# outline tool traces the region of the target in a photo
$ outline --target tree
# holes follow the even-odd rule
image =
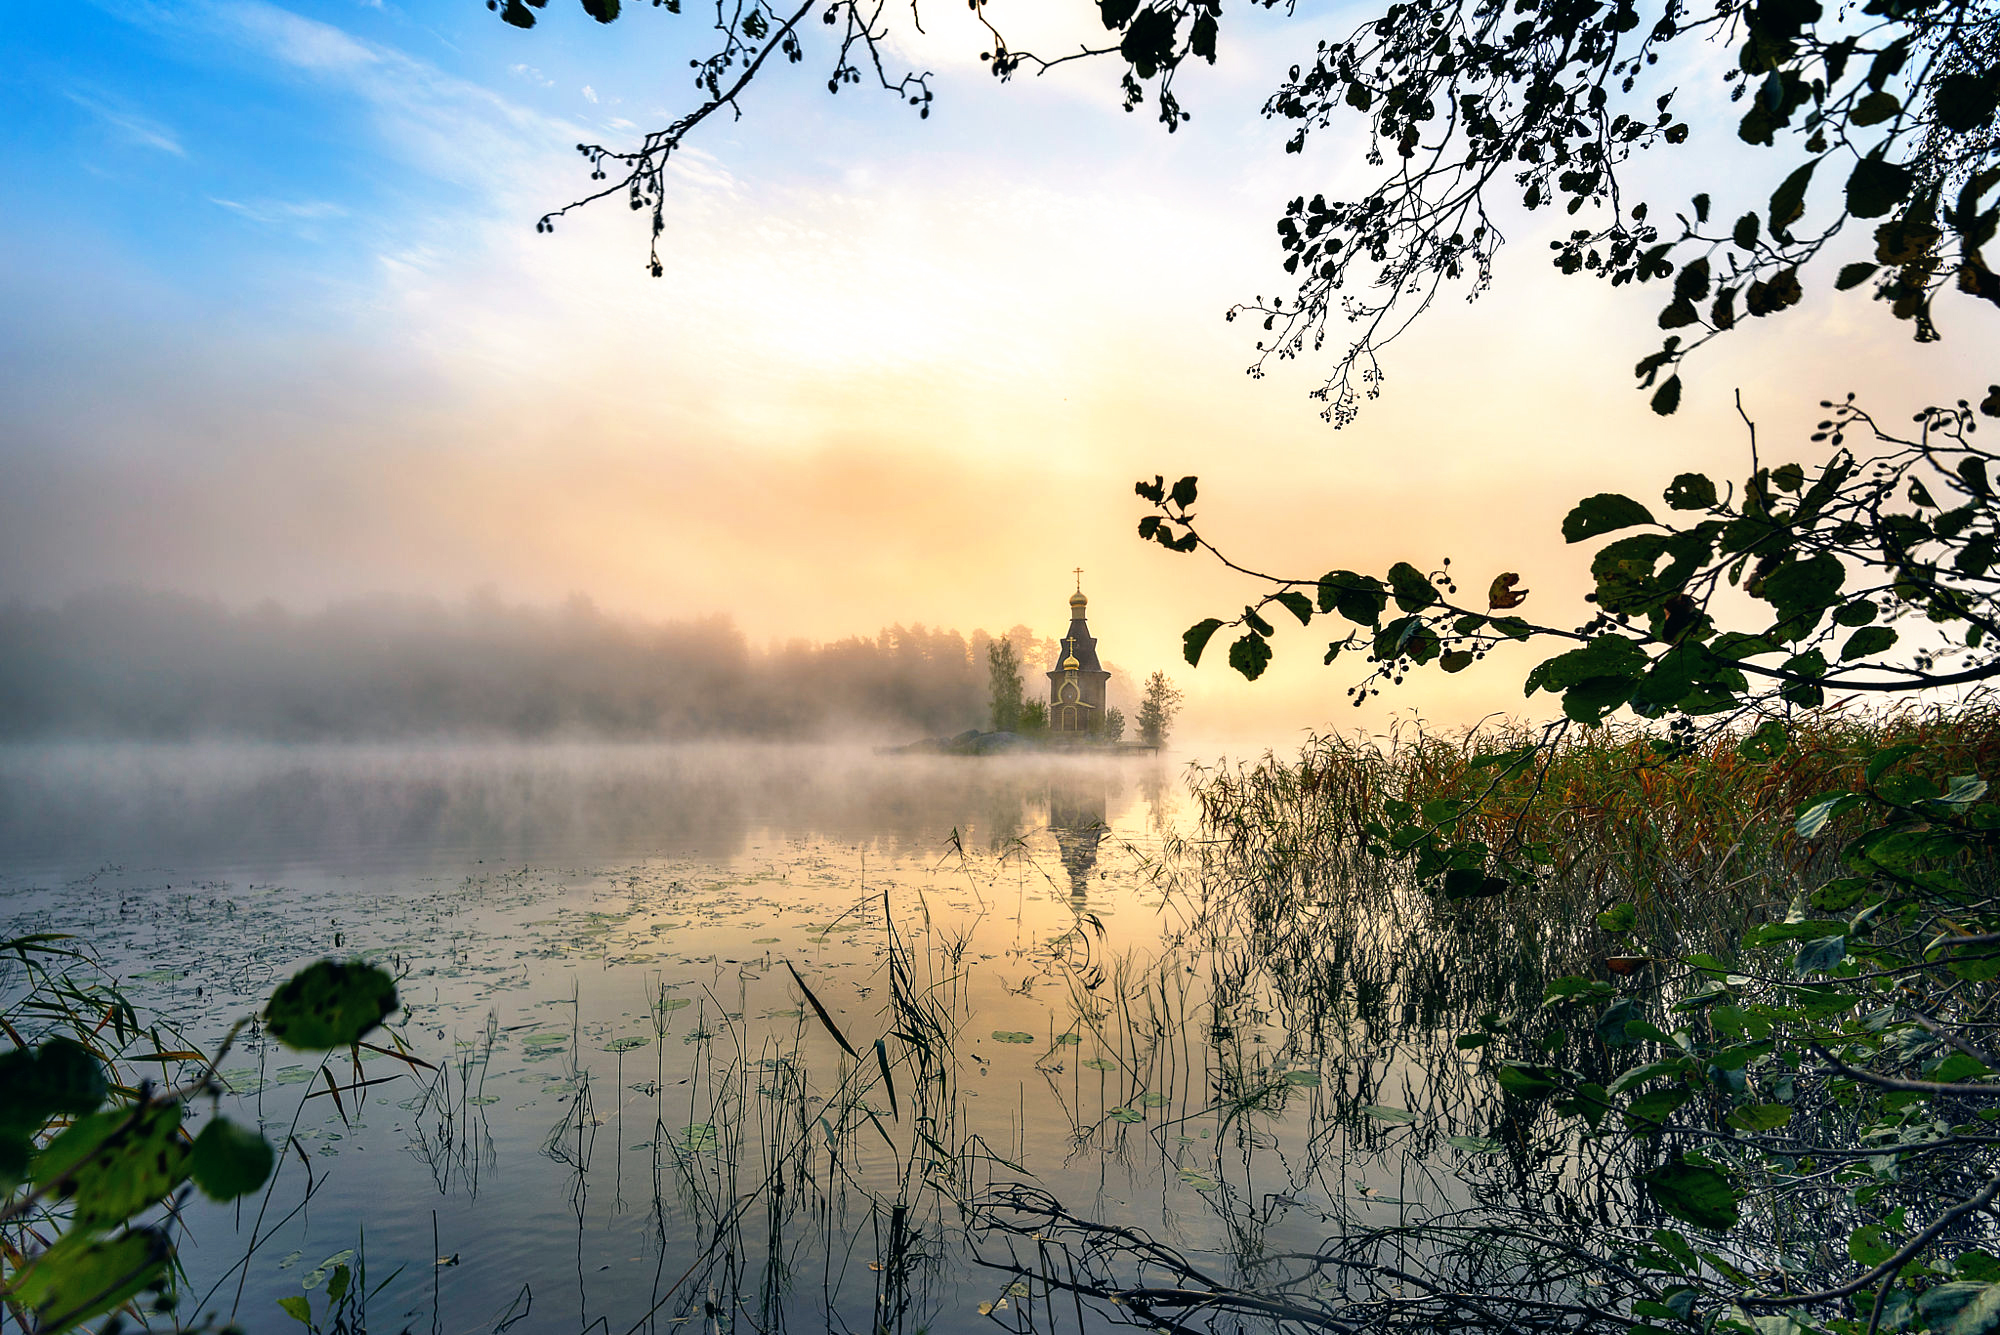
[[[1023,709],[1023,682],[1019,668],[1019,661],[1011,641],[1003,638],[994,640],[988,647],[991,729],[996,732],[1011,732],[1019,728]]]
[[[1016,730],[1024,736],[1038,736],[1049,731],[1048,707],[1045,701],[1038,700],[1030,700],[1023,705],[1020,712]]]
[[[1869,0],[1859,11],[1808,0],[1720,0],[1703,13],[1677,0],[1399,0],[1340,40],[1320,42],[1269,95],[1263,112],[1287,131],[1289,152],[1351,113],[1369,127],[1369,165],[1388,170],[1355,200],[1295,197],[1276,226],[1293,296],[1253,299],[1228,313],[1261,322],[1252,375],[1276,359],[1320,354],[1333,326],[1354,332],[1315,394],[1328,421],[1343,425],[1382,387],[1381,353],[1450,284],[1476,295],[1490,285],[1514,198],[1529,212],[1560,205],[1578,224],[1553,246],[1559,270],[1669,289],[1657,321],[1665,337],[1635,368],[1658,413],[1677,409],[1687,355],[1751,317],[1769,318],[1803,302],[1810,261],[1846,254],[1831,285],[1844,290],[1866,285],[1923,342],[1942,336],[1932,307],[1948,289],[2000,306],[2000,279],[1983,253],[1999,228],[2000,0]],[[799,64],[814,28],[830,29],[829,93],[868,79],[927,118],[933,95],[928,74],[893,75],[889,42],[901,12],[859,0],[754,1],[719,12],[715,50],[694,62],[699,105],[630,147],[578,144],[599,187],[539,220],[545,233],[566,213],[615,194],[652,218],[651,272],[658,277],[669,160],[714,113],[739,107],[774,51]],[[1184,65],[1216,61],[1222,12],[1218,0],[1098,0],[1105,44],[1050,58],[1011,48],[980,0],[971,0],[991,38],[983,57],[998,79],[1085,59],[1116,66],[1127,111],[1150,99],[1169,131],[1189,118],[1174,87]],[[1770,157],[1745,199],[1717,199],[1726,178],[1677,207],[1637,198],[1622,173],[1635,153],[1701,142],[1672,108],[1679,92],[1661,71],[1685,68],[1697,54],[1743,112],[1735,136]],[[531,28],[547,0],[487,0],[507,23]],[[581,0],[599,23],[619,17],[619,0]],[[1873,230],[1861,248],[1835,243],[1855,223]]]
[[[1140,741],[1148,746],[1163,747],[1170,733],[1173,721],[1181,706],[1182,694],[1162,672],[1156,670],[1148,677],[1137,719]]]
[[[1117,743],[1122,739],[1126,720],[1122,711],[1114,707],[1109,707],[1105,712],[1101,726],[1103,740],[1109,743]]]

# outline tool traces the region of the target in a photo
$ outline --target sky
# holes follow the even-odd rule
[[[1082,62],[1002,85],[983,72],[980,34],[961,5],[924,9],[925,33],[900,28],[888,56],[935,75],[928,119],[865,87],[827,95],[823,46],[760,79],[735,122],[713,117],[674,165],[660,279],[646,277],[646,220],[614,198],[537,235],[535,219],[591,188],[577,142],[627,143],[695,104],[687,59],[702,50],[706,19],[635,4],[610,27],[557,0],[531,33],[503,25],[476,0],[150,3],[29,5],[11,16],[0,112],[0,599],[45,603],[111,585],[306,608],[376,592],[553,603],[581,593],[612,613],[658,620],[727,614],[754,640],[831,639],[895,623],[1059,631],[1078,566],[1103,654],[1136,676],[1163,667],[1186,690],[1189,735],[1279,745],[1313,727],[1457,726],[1495,712],[1523,713],[1522,657],[1345,708],[1352,671],[1319,666],[1326,635],[1283,627],[1265,680],[1180,663],[1180,631],[1205,615],[1233,615],[1253,590],[1211,561],[1138,542],[1134,478],[1201,476],[1203,533],[1247,565],[1301,575],[1450,559],[1475,587],[1510,569],[1551,621],[1580,621],[1584,564],[1557,534],[1569,505],[1601,489],[1652,499],[1676,471],[1747,472],[1739,390],[1766,457],[1819,458],[1805,439],[1820,399],[1854,390],[1891,419],[1984,386],[1976,328],[1922,351],[1856,291],[1737,333],[1691,368],[1681,413],[1656,419],[1630,379],[1661,299],[1552,272],[1544,214],[1513,217],[1494,290],[1471,304],[1449,296],[1388,356],[1385,393],[1341,432],[1319,421],[1311,362],[1248,378],[1254,330],[1221,318],[1231,302],[1284,289],[1273,223],[1290,197],[1360,181],[1361,118],[1290,156],[1259,106],[1287,65],[1368,11],[1304,3],[1295,17],[1231,10],[1218,65],[1187,70],[1176,87],[1196,117],[1176,134],[1121,108],[1113,70]],[[1693,140],[1641,177],[1667,200],[1717,180],[1762,203],[1712,76],[1690,69]],[[1088,37],[1089,5],[1002,0],[994,13],[1051,49]]]

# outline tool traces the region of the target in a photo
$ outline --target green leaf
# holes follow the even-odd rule
[[[98,1238],[85,1229],[70,1229],[20,1275],[9,1299],[36,1314],[36,1327],[49,1335],[66,1330],[118,1308],[163,1280],[173,1250],[165,1234],[157,1229],[147,1228],[128,1231],[114,1238]]]
[[[1858,806],[1863,800],[1859,794],[1846,793],[1832,795],[1820,798],[1800,813],[1795,822],[1795,831],[1801,838],[1810,838],[1816,835],[1826,824]]]
[[[277,1300],[279,1308],[302,1324],[311,1327],[311,1317],[309,1300],[303,1295],[291,1295]]]
[[[250,1194],[263,1185],[273,1169],[275,1156],[271,1146],[258,1131],[243,1127],[225,1118],[217,1117],[208,1122],[194,1140],[190,1167],[193,1180],[205,1195],[215,1201],[228,1201]]]
[[[0,1055],[0,1131],[30,1134],[54,1116],[78,1116],[94,1111],[105,1098],[106,1084],[101,1064],[83,1045],[67,1037],[55,1036],[33,1049],[14,1049]]]
[[[1822,611],[1838,601],[1838,592],[1845,579],[1845,572],[1838,557],[1824,552],[1803,560],[1791,560],[1780,565],[1765,578],[1760,588],[1752,591],[1784,615],[1799,615]]]
[[[1398,562],[1388,571],[1388,580],[1399,608],[1406,613],[1415,613],[1436,603],[1439,597],[1437,590],[1421,572],[1407,562]]]
[[[1641,1175],[1638,1179],[1658,1206],[1672,1216],[1705,1229],[1724,1231],[1734,1227],[1739,1218],[1736,1197],[1726,1177],[1715,1169],[1682,1160]]]
[[[1886,214],[1909,193],[1913,177],[1909,169],[1889,162],[1878,156],[1870,155],[1857,162],[1846,184],[1847,210],[1856,217],[1871,218]]]
[[[1843,644],[1839,657],[1844,662],[1865,658],[1889,650],[1898,640],[1897,632],[1889,627],[1872,625],[1860,628]]]
[[[1836,278],[1836,288],[1843,291],[1852,289],[1867,281],[1879,271],[1879,265],[1865,262],[1856,262],[1843,265]]]
[[[1862,98],[1855,106],[1849,117],[1849,123],[1863,127],[1876,124],[1894,117],[1901,108],[1901,103],[1895,96],[1884,91],[1877,90]]]
[[[1729,1125],[1745,1131],[1760,1132],[1776,1129],[1787,1124],[1793,1116],[1793,1108],[1782,1104],[1762,1104],[1741,1107],[1732,1112],[1726,1119]]]
[[[1778,719],[1767,719],[1737,744],[1736,751],[1739,757],[1752,763],[1768,763],[1784,753],[1790,745],[1790,733],[1784,722]]]
[[[1654,522],[1652,514],[1643,505],[1622,495],[1611,493],[1600,493],[1578,503],[1567,515],[1561,528],[1565,542],[1574,543],[1634,525]]]
[[[1633,930],[1637,922],[1637,911],[1635,906],[1628,902],[1621,902],[1609,909],[1596,915],[1596,923],[1601,929],[1614,934],[1625,934]]]
[[[1557,1091],[1561,1084],[1558,1074],[1549,1067],[1509,1063],[1499,1067],[1495,1074],[1497,1082],[1505,1092],[1524,1099],[1536,1099],[1545,1098]]]
[[[1488,875],[1478,868],[1451,868],[1445,872],[1442,884],[1443,892],[1447,899],[1457,900],[1492,897],[1505,893],[1512,888],[1511,882],[1502,877]]]
[[[1814,171],[1820,160],[1815,158],[1789,174],[1770,197],[1768,214],[1771,232],[1776,235],[1786,229],[1803,214],[1805,197]]]
[[[1504,1152],[1504,1145],[1500,1142],[1490,1138],[1465,1135],[1456,1135],[1445,1138],[1447,1144],[1464,1152],[1488,1155],[1495,1155]]]
[[[1670,508],[1681,511],[1706,509],[1714,505],[1718,498],[1717,488],[1711,479],[1701,473],[1683,473],[1676,476],[1664,493],[1664,499]]]
[[[1241,637],[1231,645],[1228,658],[1229,665],[1238,671],[1248,680],[1254,681],[1263,673],[1272,656],[1272,652],[1265,638],[1253,631]]]
[[[1652,1091],[1631,1101],[1625,1110],[1626,1125],[1632,1129],[1642,1131],[1656,1130],[1664,1125],[1668,1116],[1688,1101],[1692,1092],[1682,1086],[1672,1086]]]
[[[1401,1125],[1413,1123],[1418,1120],[1416,1115],[1404,1109],[1380,1105],[1360,1105],[1358,1111],[1373,1120],[1392,1125]]]
[[[97,1112],[77,1121],[54,1138],[33,1161],[33,1179],[75,1199],[75,1223],[88,1228],[110,1228],[123,1223],[167,1196],[185,1179],[189,1148],[180,1133],[181,1110],[178,1103],[147,1105],[136,1114],[122,1109]]]
[[[1339,570],[1324,575],[1319,582],[1317,592],[1319,611],[1338,611],[1341,616],[1355,623],[1372,628],[1378,623],[1387,606],[1388,596],[1379,580],[1351,571]]]
[[[272,994],[263,1017],[269,1033],[287,1047],[307,1052],[352,1046],[400,1006],[391,976],[371,964],[323,959],[294,974]]]
[[[1996,99],[2000,99],[2000,80],[1990,68],[1982,73],[1960,72],[1946,75],[1937,83],[1933,104],[1940,123],[1947,129],[1957,133],[1968,133],[1984,126],[1992,119],[1996,109]]]
[[[1934,1335],[1982,1335],[2000,1328],[2000,1284],[1954,1281],[1927,1289],[1918,1300],[1919,1313]]]
[[[1669,416],[1677,411],[1682,395],[1682,382],[1677,373],[1670,376],[1657,388],[1650,401],[1650,408],[1656,415]]]
[[[1197,476],[1184,476],[1174,483],[1168,498],[1175,505],[1183,509],[1193,504],[1197,498]]]
[[[1309,625],[1314,613],[1312,602],[1306,595],[1295,591],[1285,591],[1273,595],[1274,599],[1292,613],[1302,625]]]
[[[1190,666],[1198,666],[1201,657],[1208,643],[1214,634],[1224,623],[1218,618],[1206,618],[1183,633],[1184,657]]]
[[[1847,940],[1844,934],[1819,938],[1808,942],[1799,950],[1795,963],[1796,970],[1801,976],[1811,973],[1829,971],[1845,957]]]

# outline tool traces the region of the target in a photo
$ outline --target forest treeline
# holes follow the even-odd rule
[[[986,726],[990,633],[895,625],[872,637],[755,646],[727,617],[651,622],[611,616],[581,597],[551,608],[512,604],[486,594],[458,602],[384,596],[356,599],[305,614],[269,604],[238,612],[216,601],[163,593],[110,591],[78,596],[53,607],[0,606],[0,737],[17,739],[68,736],[170,739],[209,734],[293,741],[439,736],[817,739],[859,737],[899,740]],[[1053,661],[1055,642],[1018,625],[1005,635],[1036,674]]]

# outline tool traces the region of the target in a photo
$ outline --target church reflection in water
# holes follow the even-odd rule
[[[1097,863],[1099,845],[1107,833],[1108,776],[1100,773],[1065,774],[1052,779],[1049,792],[1049,822],[1070,887],[1072,898],[1084,898]]]

